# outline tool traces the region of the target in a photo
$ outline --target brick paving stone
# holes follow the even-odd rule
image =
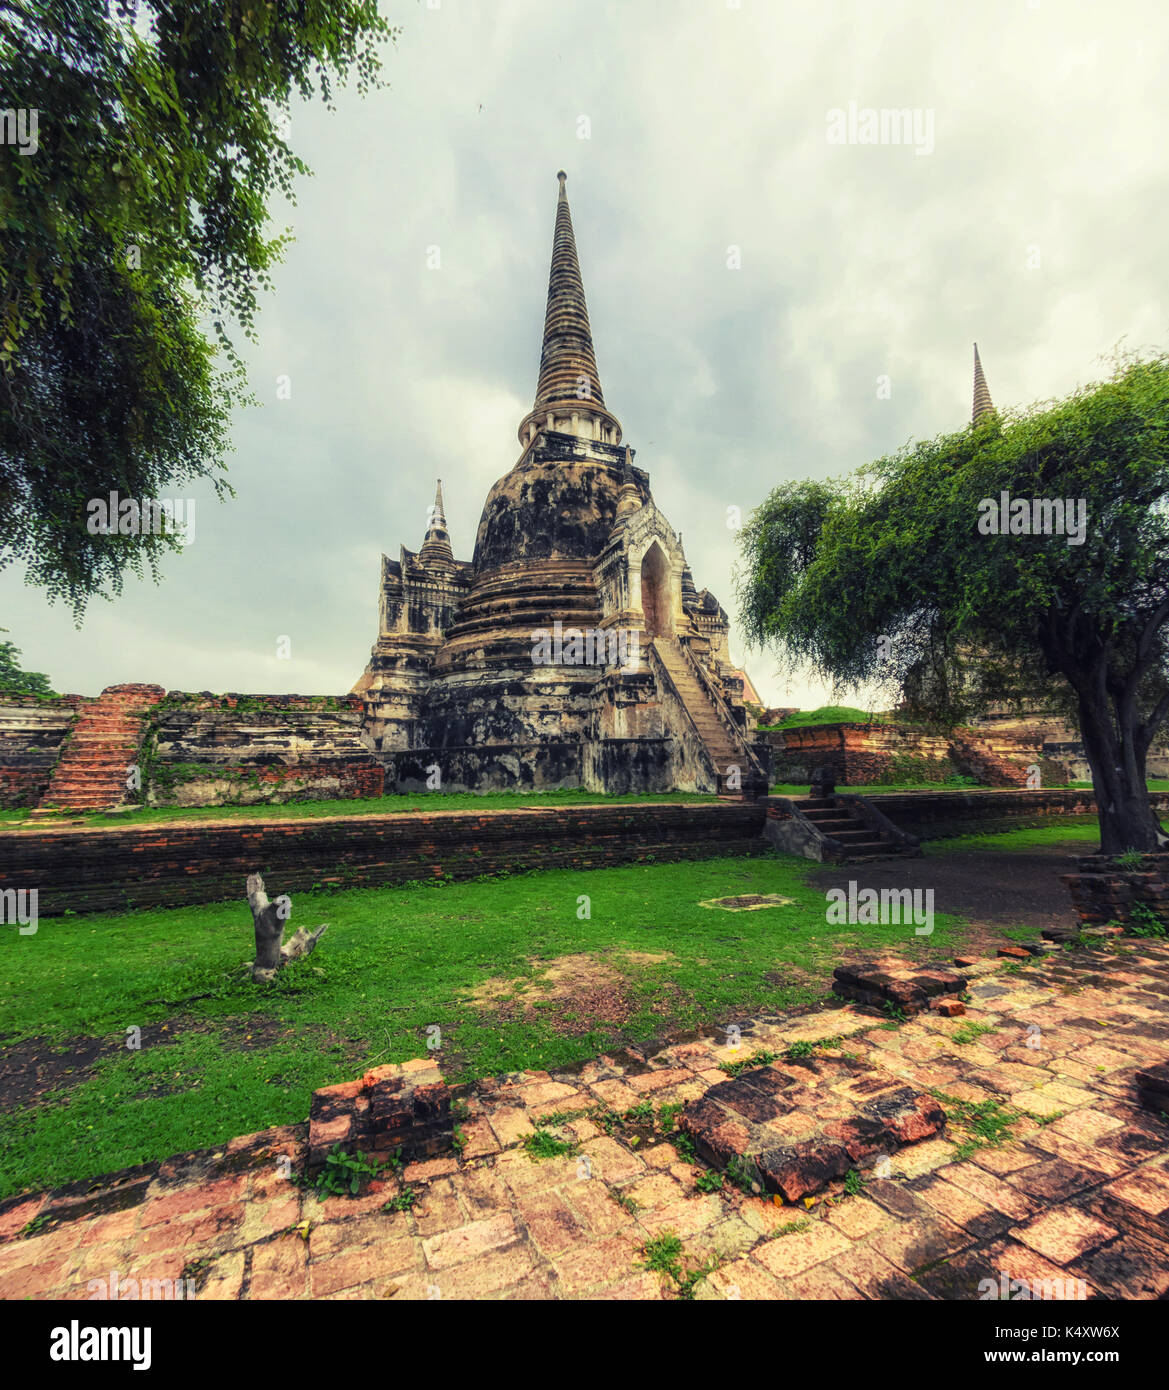
[[[1001,1290],[1001,1278],[1004,1273],[1009,1281],[1025,1281],[1033,1290],[1045,1284],[1052,1285],[1058,1280],[1065,1285],[1067,1280],[1075,1276],[1030,1246],[1012,1240],[1008,1237],[985,1249],[987,1274],[982,1277],[999,1281]],[[1089,1286],[1088,1297],[1092,1293]]]
[[[479,1119],[464,1121],[461,1128],[467,1142],[463,1152],[464,1159],[471,1159],[499,1152],[502,1146],[488,1118],[484,1117]]]
[[[458,1161],[453,1158],[435,1158],[406,1164],[401,1177],[407,1184],[426,1182],[434,1178],[448,1176],[458,1171]]]
[[[450,1178],[442,1178],[430,1184],[416,1201],[410,1211],[418,1236],[427,1237],[454,1229],[465,1224],[454,1181]]]
[[[1153,1216],[1169,1219],[1169,1173],[1149,1167],[1145,1167],[1105,1186],[1105,1192]]]
[[[1104,1183],[1106,1175],[1099,1170],[1082,1167],[1068,1163],[1061,1159],[1053,1159],[1028,1168],[1020,1173],[1008,1175],[1006,1182],[1024,1190],[1029,1197],[1038,1197],[1048,1202],[1063,1201],[1089,1188]]]
[[[356,1196],[317,1202],[286,1176],[304,1170],[308,1125],[273,1129],[113,1175],[85,1191],[22,1195],[0,1210],[0,1297],[86,1299],[90,1280],[178,1278],[195,1266],[202,1298],[379,1300],[679,1299],[674,1280],[644,1268],[644,1246],[668,1230],[681,1238],[685,1268],[720,1262],[693,1290],[696,1298],[976,1299],[999,1295],[1003,1277],[1105,1298],[1169,1298],[1169,1163],[1163,1122],[1139,1107],[1135,1073],[1162,1065],[1169,1046],[1169,946],[1150,942],[1119,961],[1092,951],[1041,963],[1024,983],[979,967],[970,1016],[997,1029],[977,1044],[953,1045],[954,1021],[923,1012],[892,1033],[852,1007],[827,1014],[756,1021],[739,1051],[702,1042],[671,1047],[648,1044],[555,1076],[535,1070],[474,1083],[462,1159],[430,1146],[405,1171],[419,1198],[408,1212],[381,1211],[403,1180],[386,1175]],[[620,1129],[605,1136],[590,1118],[565,1122],[563,1133],[581,1142],[580,1154],[536,1161],[521,1146],[534,1118],[601,1103],[621,1113],[643,1097],[701,1103],[714,1088],[763,1120],[776,1148],[811,1140],[854,1147],[843,1167],[826,1160],[812,1210],[744,1193],[729,1181],[713,1194],[696,1190],[702,1167],[682,1161],[673,1141],[632,1145]],[[866,1103],[934,1091],[974,1104],[997,1097],[1024,1111],[1001,1146],[981,1146],[957,1163],[953,1135],[906,1122],[914,1143],[891,1152],[888,1178],[873,1176],[869,1131],[854,1126]],[[832,1048],[731,1079],[713,1063],[836,1033],[850,1034],[851,1061]],[[425,1087],[437,1073],[430,1057],[383,1071]],[[842,1174],[850,1161],[865,1170],[864,1194],[844,1198]],[[1026,1047],[1029,1022],[1042,1028],[1040,1049]],[[32,1218],[48,1215],[47,1229],[22,1235]],[[355,1114],[367,1093],[349,1082]],[[640,1204],[634,1214],[615,1196]]]
[[[838,1230],[824,1222],[811,1222],[807,1230],[777,1236],[756,1247],[750,1256],[777,1278],[786,1278],[797,1275],[823,1261],[845,1253],[851,1248],[851,1242]]]
[[[639,1103],[640,1096],[632,1087],[622,1080],[611,1079],[593,1083],[588,1089],[594,1097],[608,1107],[622,1113]],[[726,1079],[718,1073],[719,1080]]]
[[[955,1184],[933,1179],[929,1183],[917,1189],[918,1195],[936,1211],[980,1240],[989,1240],[1001,1234],[1010,1224],[1010,1218],[986,1205]]]
[[[753,1260],[744,1258],[725,1265],[714,1271],[704,1279],[696,1293],[696,1298],[704,1300],[727,1299],[738,1301],[783,1299],[790,1296],[790,1289],[772,1276]]]
[[[638,1213],[637,1219],[641,1228],[653,1238],[669,1231],[681,1236],[691,1235],[712,1224],[721,1213],[721,1203],[717,1194],[700,1195],[683,1198],[649,1212]]]
[[[928,1220],[900,1223],[867,1239],[865,1244],[909,1275],[948,1257],[971,1244],[972,1238],[969,1232],[941,1215],[935,1215]]]
[[[317,1298],[388,1275],[393,1275],[417,1269],[420,1261],[414,1240],[406,1236],[357,1249],[346,1251],[324,1260],[313,1260],[308,1268],[312,1297]]]
[[[658,1207],[668,1205],[681,1199],[686,1195],[682,1186],[676,1179],[660,1171],[655,1171],[648,1175],[626,1184],[622,1188],[622,1193],[642,1206]]]
[[[456,1182],[456,1189],[468,1216],[478,1219],[510,1210],[514,1195],[496,1168],[492,1167],[468,1168],[461,1171]]]
[[[589,1157],[593,1174],[609,1182],[617,1182],[644,1172],[646,1166],[641,1158],[625,1149],[612,1138],[606,1137],[588,1142],[581,1151]]]
[[[538,1108],[554,1102],[558,1108],[566,1110],[585,1107],[589,1102],[586,1097],[575,1087],[551,1081],[547,1081],[523,1087],[517,1092],[520,1103],[527,1109]]]
[[[894,1218],[882,1207],[862,1196],[854,1196],[825,1210],[824,1219],[852,1240],[858,1240],[888,1225]]]
[[[263,1299],[303,1298],[308,1296],[308,1250],[305,1242],[297,1235],[280,1238],[253,1248],[248,1297]],[[353,1257],[343,1256],[347,1261]]]
[[[854,1284],[835,1272],[829,1263],[818,1265],[789,1281],[791,1296],[797,1300],[864,1301],[864,1296]]]
[[[583,1221],[592,1235],[607,1236],[632,1225],[635,1219],[633,1214],[618,1204],[611,1195],[611,1189],[597,1179],[568,1185],[558,1190],[564,1201]]]
[[[582,1170],[577,1156],[561,1156],[543,1159],[534,1159],[521,1149],[504,1152],[496,1161],[494,1171],[513,1193],[559,1187],[580,1178]],[[599,1161],[592,1155],[591,1145],[585,1147],[584,1152],[589,1155],[590,1176],[607,1175],[598,1173]],[[612,1141],[592,1141],[599,1144]],[[634,1171],[643,1171],[640,1165]]]
[[[488,1127],[494,1135],[500,1147],[506,1148],[521,1141],[528,1135],[534,1133],[535,1128],[529,1115],[521,1108],[510,1106],[504,1106],[490,1112],[488,1119]]]
[[[1096,1170],[1105,1178],[1114,1178],[1131,1169],[1131,1161],[1102,1148],[1097,1144],[1081,1144],[1057,1131],[1053,1125],[1030,1136],[1029,1147],[1059,1158],[1074,1166]]]
[[[515,1222],[511,1216],[503,1215],[471,1223],[423,1240],[422,1245],[428,1266],[432,1269],[443,1269],[515,1240],[518,1234]]]
[[[644,1243],[624,1233],[620,1233],[594,1242],[553,1261],[560,1287],[569,1295],[583,1294],[599,1285],[606,1285],[623,1269],[631,1276],[637,1272],[637,1265]]]
[[[197,1290],[197,1298],[201,1301],[231,1301],[239,1298],[242,1290],[245,1269],[246,1255],[244,1251],[235,1251],[222,1257],[206,1270],[202,1281]]]
[[[1084,1279],[1090,1288],[1097,1290],[1105,1297],[1125,1299],[1166,1299],[1169,1295],[1169,1249],[1163,1244],[1147,1241],[1142,1234],[1126,1234],[1122,1238],[1086,1255],[1068,1267],[1068,1273]]]
[[[897,1267],[875,1250],[865,1245],[856,1245],[831,1263],[832,1270],[850,1282],[869,1300],[926,1301],[932,1297],[926,1289],[909,1278]]]
[[[531,1251],[518,1242],[508,1247],[489,1250],[478,1258],[432,1272],[428,1281],[439,1290],[439,1298],[443,1300],[471,1300],[497,1297],[502,1290],[515,1286],[535,1270],[535,1258]]]
[[[606,1288],[592,1291],[589,1298],[607,1301],[661,1301],[668,1296],[668,1287],[660,1276],[650,1271],[642,1272],[620,1281]]]
[[[1070,1113],[1053,1123],[1052,1127],[1054,1131],[1082,1144],[1091,1145],[1102,1136],[1122,1127],[1122,1121],[1115,1117],[1104,1113],[1089,1106]]]
[[[550,1259],[562,1254],[582,1241],[591,1239],[592,1233],[587,1225],[557,1192],[541,1192],[519,1196],[517,1203],[519,1217],[540,1254]]]
[[[1000,1176],[1021,1171],[1039,1162],[1044,1161],[1045,1155],[1025,1146],[1012,1146],[996,1147],[988,1146],[976,1150],[970,1157],[970,1162],[988,1173]]]
[[[1029,1193],[1025,1175],[1042,1166],[1038,1164],[1002,1180],[971,1163],[960,1163],[940,1171],[938,1175],[940,1181],[952,1183],[992,1208],[1002,1212],[1016,1221],[1022,1221],[1036,1212],[1042,1204]],[[1021,1190],[1008,1184],[1018,1178]]]
[[[1009,1235],[1060,1265],[1067,1264],[1117,1236],[1117,1229],[1070,1206],[1064,1206],[1044,1213],[1024,1225],[1012,1228]]]

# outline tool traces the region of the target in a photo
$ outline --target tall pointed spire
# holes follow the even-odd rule
[[[984,417],[996,414],[983,371],[978,350],[977,343],[974,343],[974,382],[972,422],[976,426]]]
[[[448,563],[454,565],[453,551],[450,543],[444,511],[441,480],[437,480],[435,502],[430,512],[430,519],[425,538],[419,552],[419,560],[425,566]]]
[[[616,443],[620,441],[620,426],[605,406],[594,349],[566,189],[566,174],[561,170],[557,175],[559,187],[540,366],[533,409],[520,426],[520,439],[523,444],[552,415],[556,428]]]

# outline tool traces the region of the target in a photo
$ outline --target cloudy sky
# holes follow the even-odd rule
[[[973,7],[942,0],[816,0],[383,0],[382,12],[403,31],[385,58],[385,90],[294,110],[291,143],[313,169],[293,208],[274,210],[297,237],[261,310],[258,345],[247,352],[259,406],[237,417],[230,470],[237,497],[221,505],[198,489],[194,544],[165,560],[163,584],[129,582],[120,600],[93,603],[81,629],[12,571],[0,577],[0,611],[29,668],[48,672],[58,690],[92,694],[117,681],[151,681],[171,689],[335,693],[350,689],[376,636],[379,555],[421,543],[436,478],[442,477],[455,554],[469,560],[486,491],[517,459],[516,429],[535,392],[559,168],[565,169],[604,393],[686,549],[699,588],[709,587],[734,617],[732,506],[748,512],[781,480],[844,474],[909,440],[961,427],[970,417],[972,341],[977,339],[995,403],[1008,406],[1064,394],[1101,374],[1100,356],[1122,339],[1133,349],[1169,341],[1165,266],[1169,10],[1162,0],[987,0]],[[910,109],[918,114],[918,144],[833,143],[831,111],[865,110]],[[769,702],[812,707],[830,693],[816,682],[781,683],[769,654],[746,652],[733,628],[732,644]],[[291,659],[277,659],[277,638],[290,637]]]

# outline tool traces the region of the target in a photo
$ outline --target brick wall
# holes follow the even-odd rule
[[[145,800],[152,805],[205,806],[380,796],[385,788],[384,770],[362,728],[363,701],[359,696],[321,697],[294,695],[195,694],[171,692],[153,714],[147,740]]]
[[[1056,817],[1097,817],[1095,798],[1091,790],[972,789],[949,791],[928,791],[881,794],[870,798],[899,828],[924,840],[965,834],[1044,825]],[[1154,808],[1164,819],[1169,813],[1169,793],[1155,792],[1149,795]]]
[[[776,783],[806,783],[817,768],[828,767],[835,771],[839,784],[852,786],[912,780],[942,782],[959,771],[950,757],[947,736],[894,724],[837,723],[793,728],[761,735],[774,749],[774,775]]]
[[[5,695],[0,702],[0,808],[19,808],[36,806],[45,790],[65,737],[75,722],[77,710],[87,702],[83,696],[70,695],[51,700],[38,699],[34,697]]]
[[[494,872],[556,867],[591,868],[640,861],[664,861],[767,852],[762,804],[728,802],[686,805],[675,803],[541,809],[537,811],[457,811],[275,822],[73,830],[0,831],[0,888],[38,888],[40,915],[133,907],[243,900],[246,875],[258,871],[265,876],[271,894],[310,890],[313,884],[365,887],[441,877],[463,879]]]

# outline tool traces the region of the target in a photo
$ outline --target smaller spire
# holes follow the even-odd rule
[[[441,480],[437,480],[435,499],[424,541],[419,552],[419,559],[423,566],[454,564],[454,557],[450,543],[444,511]]]
[[[984,375],[978,349],[977,343],[974,343],[974,382],[972,424],[977,425],[985,417],[995,415],[995,410]]]
[[[641,508],[643,504],[641,494],[636,482],[632,464],[632,449],[626,445],[622,470],[622,485],[617,496],[616,507],[616,518],[619,520],[631,512]]]

